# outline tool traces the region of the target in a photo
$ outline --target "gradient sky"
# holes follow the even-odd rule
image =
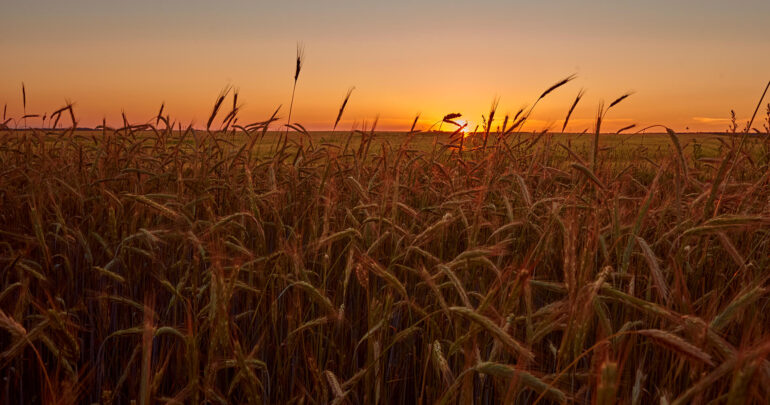
[[[461,112],[471,123],[479,122],[496,96],[500,98],[498,117],[531,103],[549,85],[574,72],[579,77],[539,104],[531,128],[558,128],[580,87],[588,92],[576,110],[570,129],[577,131],[590,127],[599,101],[610,101],[628,90],[637,92],[608,114],[606,130],[629,125],[667,124],[678,130],[725,130],[731,108],[743,121],[750,115],[770,75],[770,0],[716,1],[712,0],[518,1],[250,1],[85,1],[2,0],[0,17],[0,104],[8,104],[8,116],[22,116],[21,83],[27,85],[28,113],[46,113],[72,100],[81,126],[95,126],[106,116],[108,123],[119,124],[122,110],[133,123],[149,121],[163,101],[173,118],[203,127],[218,92],[228,84],[238,88],[243,105],[240,122],[263,120],[280,104],[285,118],[292,86],[296,42],[304,42],[306,61],[298,83],[292,120],[312,129],[330,129],[348,86],[356,86],[340,127],[359,126],[379,116],[379,129],[408,129],[415,114],[421,112],[423,129],[448,112]]]

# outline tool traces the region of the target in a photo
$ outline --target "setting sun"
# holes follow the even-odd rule
[[[468,121],[460,119],[461,120],[456,120],[457,124],[459,124],[459,131],[467,135],[472,129],[470,125],[471,125]]]

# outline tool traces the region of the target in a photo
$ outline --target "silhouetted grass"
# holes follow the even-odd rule
[[[71,114],[72,130],[0,130],[0,366],[2,403],[419,403],[689,403],[720,399],[730,403],[763,403],[770,387],[770,316],[763,309],[769,302],[770,255],[770,150],[768,137],[743,136],[740,145],[717,137],[709,141],[690,135],[601,135],[601,118],[626,95],[599,109],[594,136],[513,133],[530,114],[522,111],[493,132],[494,102],[483,133],[451,138],[449,134],[413,130],[403,135],[354,130],[348,134],[310,133],[290,122],[289,132],[268,130],[278,116],[247,125],[237,124],[237,97],[220,131],[184,129],[160,113],[150,123],[96,131],[74,131],[77,122],[70,104],[50,115]],[[217,98],[207,129],[224,102],[225,93]]]

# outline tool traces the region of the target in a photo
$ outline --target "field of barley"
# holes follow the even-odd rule
[[[381,403],[674,404],[707,403],[764,403],[770,395],[770,183],[770,105],[760,110],[755,122],[766,129],[718,135],[681,135],[664,127],[652,128],[659,133],[601,133],[602,109],[592,130],[582,134],[521,131],[527,114],[494,122],[494,107],[484,127],[468,135],[447,115],[445,132],[386,133],[371,131],[306,132],[301,125],[282,126],[276,116],[248,125],[235,125],[236,108],[225,117],[218,99],[206,129],[182,128],[161,113],[147,124],[79,131],[71,106],[57,111],[56,122],[71,120],[72,129],[15,129],[5,120],[0,135],[0,403],[199,404],[258,403],[337,404]]]

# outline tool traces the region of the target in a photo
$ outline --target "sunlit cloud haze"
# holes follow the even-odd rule
[[[70,99],[82,126],[95,126],[106,116],[108,123],[119,124],[122,110],[134,122],[149,121],[164,101],[172,118],[203,127],[219,90],[229,85],[240,90],[241,122],[263,120],[282,104],[281,116],[286,117],[292,85],[296,42],[304,42],[306,62],[299,78],[292,119],[312,129],[330,129],[348,87],[356,86],[339,128],[370,123],[378,116],[380,129],[408,129],[416,113],[421,113],[420,127],[425,128],[448,112],[461,112],[469,122],[479,122],[494,98],[500,97],[498,117],[532,103],[546,87],[574,72],[579,77],[539,103],[530,130],[549,126],[558,129],[575,95],[584,87],[588,92],[575,111],[570,130],[580,131],[591,126],[597,105],[629,91],[636,92],[607,115],[607,131],[630,125],[666,124],[680,130],[725,130],[733,108],[741,121],[750,116],[770,75],[769,1],[521,1],[176,1],[24,1],[4,2],[0,16],[0,104],[8,104],[8,116],[22,116],[21,83],[27,85],[27,113],[50,113]]]

